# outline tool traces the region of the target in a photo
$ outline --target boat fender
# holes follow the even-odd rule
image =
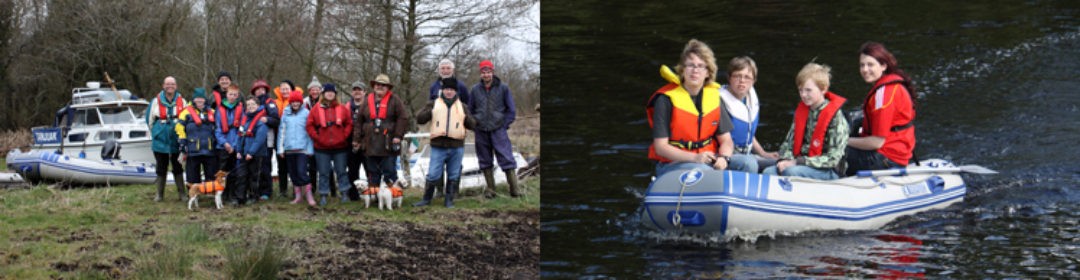
[[[86,154],[85,151],[81,151],[78,155],[78,156],[80,159],[84,159],[86,158]]]
[[[676,216],[676,211],[670,211],[667,216],[669,221],[674,225],[691,226],[689,227],[701,226],[706,223],[705,215],[699,211],[689,210],[681,210]]]

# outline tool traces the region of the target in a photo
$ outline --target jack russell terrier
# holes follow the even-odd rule
[[[398,208],[401,208],[403,196],[403,188],[407,187],[407,182],[399,179],[390,187],[379,187],[369,188],[367,184],[366,180],[358,180],[354,181],[354,184],[360,193],[360,197],[364,200],[365,208],[369,208],[372,199],[377,199],[378,203],[378,208],[381,209],[393,210],[393,203],[396,203]]]
[[[213,193],[217,209],[223,209],[222,196],[225,189],[225,183],[228,172],[222,171],[218,171],[215,176],[215,180],[211,182],[197,183],[188,183],[187,186],[189,190],[189,197],[188,206],[189,210],[194,210],[192,207],[198,208],[198,195],[203,194],[208,195]]]

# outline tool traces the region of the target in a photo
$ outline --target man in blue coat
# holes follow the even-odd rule
[[[517,164],[512,154],[512,145],[507,133],[509,126],[515,119],[516,110],[512,95],[508,86],[502,83],[500,79],[494,75],[494,66],[490,60],[485,60],[479,63],[481,82],[474,85],[470,91],[471,102],[468,110],[473,113],[477,123],[475,130],[476,153],[479,161],[479,166],[483,173],[488,187],[485,191],[485,196],[492,199],[496,194],[494,189],[493,154],[498,160],[499,166],[506,174],[511,196],[516,197],[520,195],[518,191],[516,173]]]

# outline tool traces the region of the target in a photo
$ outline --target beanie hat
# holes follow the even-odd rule
[[[322,85],[315,75],[312,80],[308,85],[307,88],[309,89],[315,87],[321,87]]]
[[[479,65],[480,70],[482,70],[485,68],[489,68],[493,70],[494,70],[494,68],[493,63],[489,60],[483,60]]]
[[[233,79],[230,73],[226,71],[222,70],[217,75],[216,79],[219,80],[220,80],[221,77],[227,77],[231,80]]]
[[[199,98],[201,98],[205,100],[207,98],[205,89],[200,87],[201,88],[195,88],[193,92],[194,92],[192,100]]]
[[[335,84],[331,83],[327,83],[323,85],[323,93],[328,92],[332,92],[337,93]]]
[[[298,90],[293,90],[290,94],[288,99],[289,103],[295,102],[299,102],[303,103],[303,99],[302,92]]]
[[[453,89],[457,90],[457,80],[454,78],[446,78],[441,80],[441,89]]]

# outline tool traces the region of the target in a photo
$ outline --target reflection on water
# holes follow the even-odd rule
[[[1080,278],[1080,165],[1074,163],[1080,152],[1074,147],[1080,132],[1080,23],[1080,1],[1000,1],[975,5],[943,1],[847,1],[823,3],[800,1],[712,1],[628,3],[624,1],[574,1],[542,5],[542,67],[546,77],[544,144],[546,150],[542,218],[544,248],[541,265],[544,277],[563,278],[604,276],[670,278],[774,277],[795,276],[828,277],[1033,277]],[[705,238],[653,233],[641,228],[635,219],[653,167],[646,159],[648,135],[643,106],[649,94],[663,83],[656,72],[661,64],[673,65],[686,41],[694,36],[710,44],[722,66],[735,55],[751,55],[761,69],[756,87],[762,99],[762,121],[758,137],[768,149],[775,149],[789,126],[797,96],[793,81],[798,68],[813,58],[833,67],[833,90],[857,104],[869,88],[858,76],[855,52],[867,40],[881,40],[897,55],[904,70],[913,75],[919,89],[918,130],[920,156],[946,158],[962,164],[978,164],[1003,172],[993,177],[965,176],[969,189],[965,202],[946,209],[902,218],[881,230],[868,232],[813,232],[793,236],[763,237],[754,242],[723,243]]]

